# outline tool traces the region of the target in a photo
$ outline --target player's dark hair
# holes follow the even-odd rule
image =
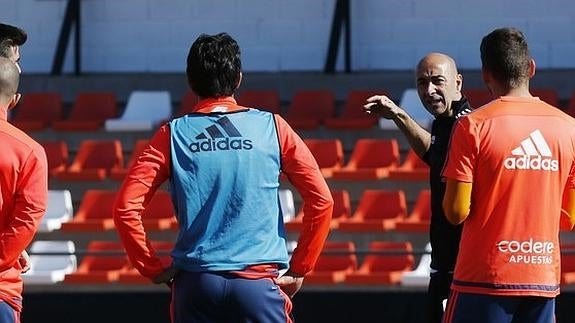
[[[211,35],[201,34],[191,46],[187,59],[187,67],[186,71],[188,81],[192,89],[198,96],[206,98],[214,98],[227,96],[231,96],[237,87],[240,80],[241,65],[239,45],[232,37],[225,33],[221,33],[216,35]]]
[[[24,30],[12,25],[4,24],[0,23],[0,56],[4,57],[8,57],[10,55],[9,51],[10,47],[15,46],[21,46],[26,42],[27,38],[27,34]]]
[[[520,30],[513,28],[499,28],[486,35],[482,40],[480,47],[482,66],[483,69],[490,72],[496,81],[511,88],[516,88],[529,79],[530,75],[529,69],[531,57],[526,39]]]

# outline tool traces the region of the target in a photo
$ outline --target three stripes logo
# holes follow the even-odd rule
[[[504,162],[504,168],[512,170],[533,170],[554,171],[558,171],[559,167],[558,160],[552,158],[552,153],[540,130],[535,130],[525,139],[521,143],[517,148],[513,149],[511,153],[513,156],[506,158]]]
[[[216,120],[216,124],[207,127],[204,132],[195,137],[196,141],[194,141],[189,145],[189,149],[193,152],[207,152],[233,150],[251,150],[253,146],[251,139],[244,139],[238,130],[226,116]]]

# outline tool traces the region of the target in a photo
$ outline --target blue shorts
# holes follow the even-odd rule
[[[487,323],[491,322],[496,323],[504,323],[508,322],[519,323],[550,323],[555,322],[555,298],[536,297],[528,296],[503,296],[461,293],[452,290],[448,301],[446,311],[442,321],[445,323]]]
[[[11,306],[7,303],[3,301],[0,301],[0,323],[20,323],[20,312],[17,311]]]
[[[292,304],[290,299],[271,278],[251,279],[241,278],[234,274],[209,272],[197,273],[180,271],[173,280],[171,306],[172,323],[203,323],[232,322],[293,323],[291,315]]]

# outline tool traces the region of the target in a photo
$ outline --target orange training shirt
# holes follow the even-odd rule
[[[523,295],[553,297],[559,294],[560,269],[559,225],[563,192],[566,187],[575,187],[573,175],[575,155],[575,120],[558,109],[535,98],[501,97],[460,119],[456,125],[451,141],[449,154],[443,173],[444,177],[463,182],[472,182],[470,213],[465,221],[454,276],[452,288],[460,292],[499,295]]]
[[[46,209],[48,185],[47,161],[44,148],[23,132],[7,122],[5,118],[0,118],[0,142],[2,142],[2,154],[0,154],[0,170],[2,174],[0,178],[0,298],[18,311],[21,311],[21,296],[23,285],[20,275],[22,268],[18,260],[21,253],[32,241]]]

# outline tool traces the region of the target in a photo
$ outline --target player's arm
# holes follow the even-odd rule
[[[560,221],[560,226],[562,230],[571,231],[575,225],[575,188],[569,188],[565,190],[562,207],[562,213]]]
[[[378,95],[368,98],[363,108],[366,113],[372,114],[376,114],[382,117],[393,121],[406,137],[410,145],[416,154],[421,158],[422,158],[429,148],[431,143],[431,134],[414,120],[405,110],[398,106],[390,99],[386,96],[382,95]]]
[[[164,271],[161,261],[155,254],[149,243],[142,221],[142,213],[157,189],[169,176],[170,150],[170,135],[168,126],[164,125],[154,136],[128,172],[118,192],[114,207],[114,220],[119,236],[134,267],[144,276],[153,279]]]
[[[31,243],[47,207],[48,178],[47,163],[45,153],[39,145],[38,148],[33,150],[26,160],[20,172],[17,184],[14,208],[12,212],[12,217],[9,223],[6,223],[0,233],[0,271],[3,271],[12,266],[21,256],[27,246]]]
[[[462,223],[468,217],[471,201],[472,182],[463,182],[451,179],[447,179],[446,186],[446,190],[443,201],[443,207],[446,218],[451,223],[455,225]]]

